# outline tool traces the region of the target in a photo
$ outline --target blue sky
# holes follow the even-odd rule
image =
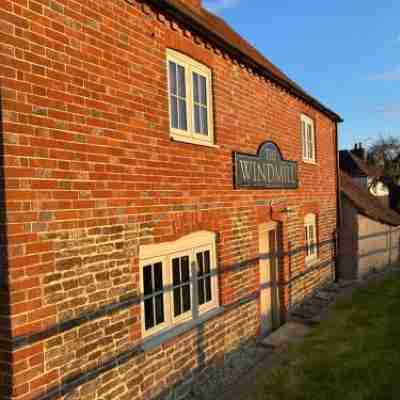
[[[340,148],[352,147],[355,142],[363,141],[366,145],[381,135],[389,135],[400,136],[400,0],[335,0],[328,3],[314,0],[202,0],[206,6],[224,18],[237,31],[248,40],[289,76],[315,97],[342,116],[345,121],[341,126],[340,141]]]

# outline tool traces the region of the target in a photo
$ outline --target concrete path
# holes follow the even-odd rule
[[[302,342],[304,338],[309,332],[311,329],[311,327],[297,322],[288,322],[281,327],[276,331],[261,341],[261,344],[270,347],[274,348],[295,343]]]

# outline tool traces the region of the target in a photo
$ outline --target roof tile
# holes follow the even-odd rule
[[[361,187],[357,185],[349,175],[342,171],[340,172],[340,188],[342,193],[350,200],[360,213],[376,221],[393,226],[400,226],[400,214],[390,208],[383,205],[377,198]]]
[[[333,119],[338,122],[342,122],[341,117],[336,113],[332,111],[310,95],[302,88],[298,84],[293,81],[256,49],[237,33],[222,19],[203,8],[192,7],[184,3],[183,0],[148,0],[154,5],[162,8],[168,7],[178,11],[190,21],[191,20],[200,26],[205,30],[213,34],[225,43],[249,59],[273,78],[277,79],[280,84],[291,90],[310,104],[317,108]]]

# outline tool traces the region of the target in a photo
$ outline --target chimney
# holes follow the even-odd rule
[[[363,146],[361,142],[360,143],[356,143],[353,150],[351,150],[352,154],[353,154],[362,160],[366,161],[367,153]]]

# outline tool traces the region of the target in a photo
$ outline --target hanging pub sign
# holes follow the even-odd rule
[[[235,181],[236,188],[244,187],[267,188],[275,188],[296,189],[298,186],[298,181],[297,162],[283,160],[281,153],[277,145],[272,142],[268,141],[260,146],[257,156],[235,152],[234,155]]]

